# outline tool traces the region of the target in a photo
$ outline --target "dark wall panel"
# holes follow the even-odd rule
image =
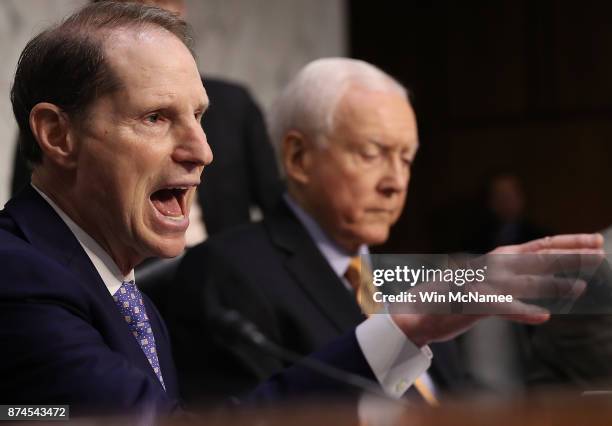
[[[526,80],[527,57],[526,52],[526,25],[525,12],[521,2],[479,1],[477,7],[466,7],[464,2],[453,2],[449,8],[449,12],[452,17],[449,21],[446,53],[448,58],[447,81],[442,83],[447,85],[450,118],[455,120],[480,118],[507,114],[516,115],[524,111],[527,103]]]
[[[368,2],[356,0],[349,3],[351,55],[373,62],[397,77],[411,88],[414,106],[418,117],[422,144],[414,169],[407,207],[389,242],[379,250],[416,251],[440,251],[460,248],[464,232],[474,225],[472,210],[487,173],[499,169],[515,172],[524,181],[528,204],[528,214],[532,221],[561,232],[594,231],[612,223],[612,94],[612,2],[537,0]]]

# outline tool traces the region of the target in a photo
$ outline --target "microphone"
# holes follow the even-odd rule
[[[211,316],[211,320],[223,329],[237,337],[241,337],[252,345],[267,354],[287,362],[301,365],[321,375],[347,385],[356,389],[403,405],[407,405],[406,401],[393,399],[382,391],[379,384],[356,374],[339,369],[330,365],[309,357],[305,357],[281,346],[272,341],[251,321],[247,319],[240,313],[234,310],[225,310],[217,312],[217,314]]]

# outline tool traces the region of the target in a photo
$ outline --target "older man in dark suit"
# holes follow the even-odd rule
[[[257,325],[272,341],[301,355],[319,348],[356,326],[358,339],[368,360],[385,360],[373,367],[375,375],[388,394],[398,397],[409,390],[435,405],[436,393],[463,385],[464,377],[451,346],[434,348],[434,367],[427,372],[432,359],[428,343],[449,339],[473,324],[479,317],[402,316],[375,315],[363,322],[371,308],[356,302],[368,300],[367,289],[355,279],[356,256],[368,256],[368,246],[384,242],[403,208],[411,170],[418,146],[416,120],[405,89],[387,74],[367,63],[350,59],[331,58],[314,61],[303,68],[281,94],[271,117],[271,131],[286,178],[288,191],[279,202],[277,209],[260,224],[246,226],[218,236],[188,253],[179,268],[170,304],[169,317],[182,390],[188,398],[211,398],[244,392],[291,363],[249,341],[218,330],[215,319],[231,309]],[[572,247],[575,236],[545,240],[561,249]],[[516,253],[538,251],[541,247],[537,244],[507,248]],[[527,315],[515,318],[521,321],[538,322],[545,319]],[[601,237],[586,237],[595,249],[601,245]],[[216,336],[215,344],[200,342],[203,335]],[[396,357],[382,356],[391,350]],[[454,330],[445,329],[448,320]]]

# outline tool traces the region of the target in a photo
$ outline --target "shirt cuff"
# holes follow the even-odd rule
[[[419,348],[408,339],[388,314],[374,314],[356,328],[356,337],[359,345],[369,365],[386,394],[394,398],[400,398],[406,391],[431,365],[432,353],[427,345]]]

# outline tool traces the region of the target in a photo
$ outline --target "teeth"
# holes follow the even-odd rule
[[[185,217],[184,215],[176,216],[170,216],[164,215],[165,218],[175,221],[180,221],[184,219]]]

